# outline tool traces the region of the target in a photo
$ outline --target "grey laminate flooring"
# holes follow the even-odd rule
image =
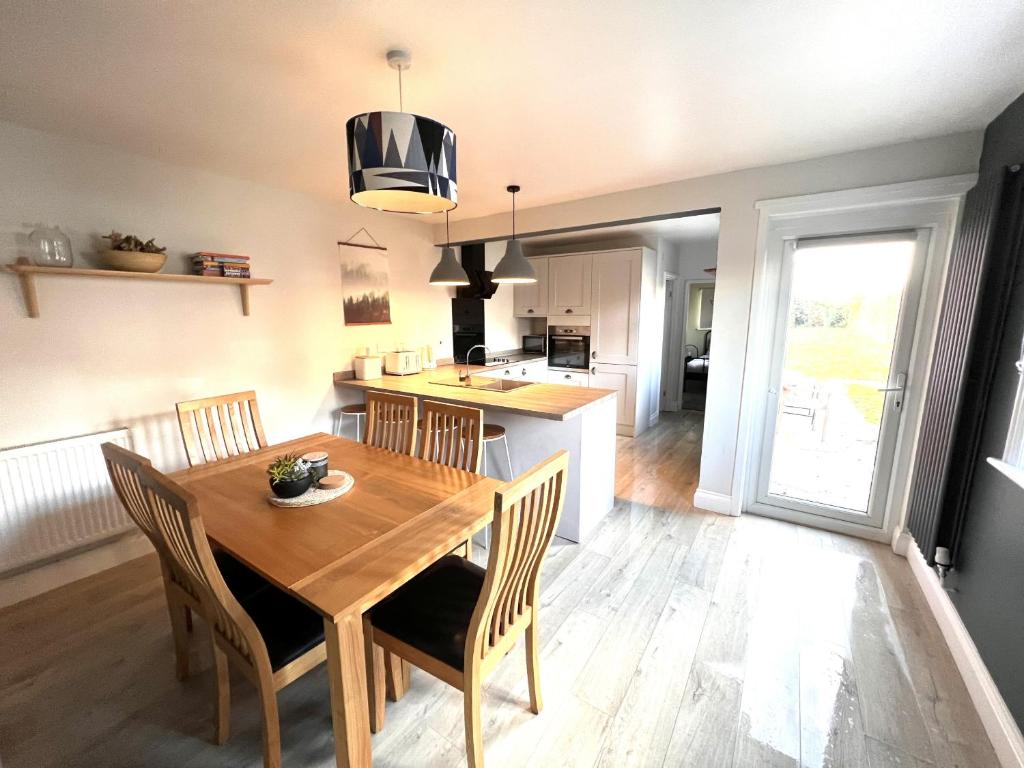
[[[701,425],[700,413],[663,414],[662,424],[637,440],[620,439],[616,508],[586,546],[555,543],[543,571],[542,676],[545,710],[537,717],[529,713],[523,652],[520,646],[496,669],[483,697],[487,766],[871,766],[952,766],[984,768],[998,764],[965,688],[903,560],[883,546],[752,516],[734,519],[692,510],[689,503],[697,475]],[[254,689],[237,674],[234,679],[232,737],[225,747],[212,746],[212,681],[201,623],[192,642],[198,671],[185,683],[175,682],[166,610],[156,562],[149,556],[0,612],[0,757],[6,768],[62,766],[259,766],[260,734]],[[401,702],[388,704],[385,729],[373,739],[375,766],[459,766],[465,763],[461,694],[415,669],[411,691]],[[326,674],[322,667],[279,694],[284,767],[334,766]]]

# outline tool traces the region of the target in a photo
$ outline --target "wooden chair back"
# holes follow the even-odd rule
[[[481,463],[483,447],[483,413],[482,409],[424,400],[421,459],[476,473]]]
[[[151,467],[151,462],[146,458],[113,443],[107,442],[100,445],[112,484],[117,495],[129,516],[147,537],[159,553],[163,554],[162,539],[150,509],[140,482],[142,467]]]
[[[180,402],[176,406],[181,433],[190,467],[247,453],[266,446],[267,441],[264,433],[255,392],[247,391],[238,393]]]
[[[145,467],[141,469],[140,481],[165,549],[190,582],[199,602],[200,609],[210,627],[218,646],[228,652],[254,682],[272,679],[273,674],[265,644],[259,630],[228,588],[214,559],[195,497],[191,493],[151,467]]]
[[[500,659],[533,618],[539,595],[539,572],[563,508],[569,457],[567,451],[562,450],[503,487],[495,495],[492,541],[485,580],[469,627],[465,655],[466,671],[476,667],[493,655]]]
[[[366,408],[367,416],[364,441],[367,445],[413,456],[416,443],[417,423],[417,398],[412,396],[378,392],[368,392],[366,398]]]

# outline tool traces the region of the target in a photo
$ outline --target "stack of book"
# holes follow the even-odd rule
[[[193,274],[207,276],[249,278],[251,274],[249,256],[208,252],[198,252],[193,257]]]

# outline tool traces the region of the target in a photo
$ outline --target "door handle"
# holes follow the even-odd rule
[[[595,350],[593,351],[592,352],[592,359],[596,359],[597,355],[597,351]]]
[[[573,313],[573,311],[571,308],[567,308],[566,310],[565,308],[565,313]]]
[[[529,308],[528,310],[527,308],[527,313],[534,313],[535,310],[533,308]]]
[[[595,375],[596,375],[597,371],[596,370],[596,366],[593,366],[591,369],[591,373]]]
[[[907,378],[906,373],[900,373],[896,375],[895,381],[893,386],[889,386],[877,388],[877,391],[887,394],[894,393],[893,402],[893,410],[899,412],[902,408]]]

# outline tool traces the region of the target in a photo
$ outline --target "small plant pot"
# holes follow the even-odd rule
[[[305,477],[295,480],[276,482],[270,479],[270,487],[272,492],[277,496],[281,498],[294,498],[306,492],[314,482],[314,476],[308,473]]]
[[[151,273],[159,272],[165,264],[167,257],[166,253],[150,253],[134,251],[104,250],[99,253],[99,264],[104,268],[112,270]]]

